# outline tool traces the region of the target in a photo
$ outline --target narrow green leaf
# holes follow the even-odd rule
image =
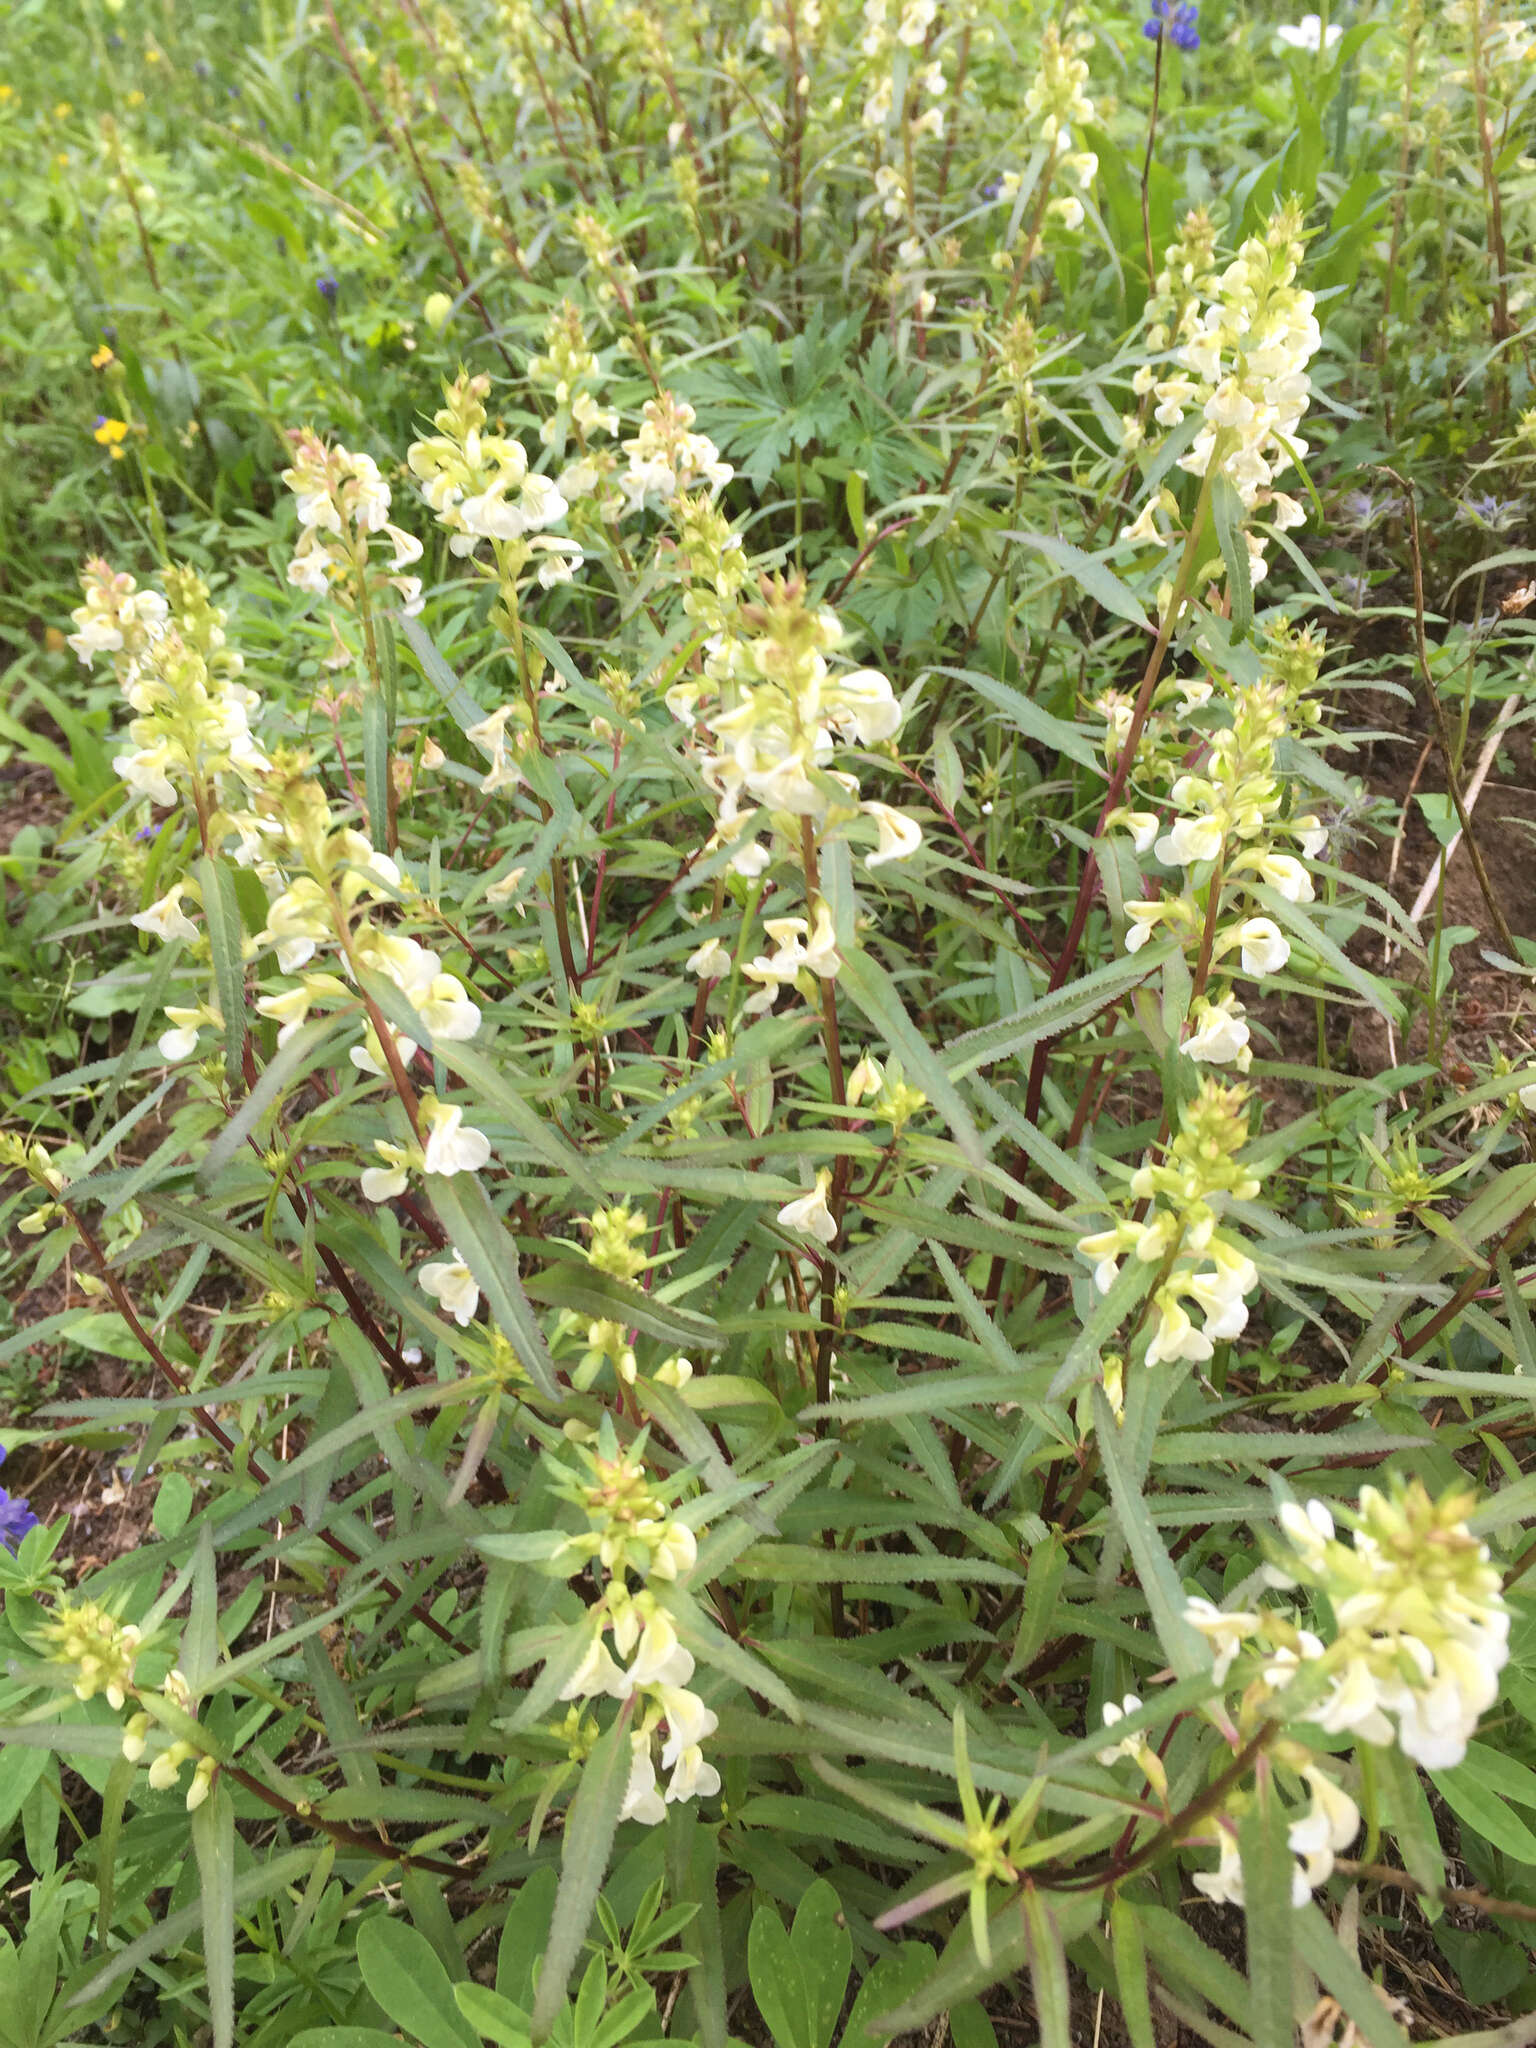
[[[1472,1830],[1474,1837],[1492,1844],[1527,1867],[1536,1867],[1536,1835],[1509,1807],[1509,1787],[1489,1763],[1497,1754],[1480,1745],[1469,1745],[1467,1758],[1455,1767],[1431,1773],[1432,1782],[1460,1821]],[[1514,1763],[1516,1772],[1524,1768]]]
[[[163,1917],[135,1941],[122,1948],[69,1999],[69,2010],[89,2004],[119,1980],[133,1973],[145,1961],[164,1950],[173,1951],[202,1925],[203,1904],[200,1899]],[[318,1845],[312,1844],[263,1863],[243,1874],[234,1884],[230,1902],[235,1913],[245,1910],[305,1879],[320,1853]],[[113,1726],[83,1732],[108,1736],[116,1753],[121,1753],[121,1731]]]
[[[1247,2023],[1256,2048],[1293,2048],[1292,1994],[1294,1981],[1292,1875],[1296,1866],[1287,1843],[1287,1823],[1270,1773],[1260,1780],[1257,1798],[1240,1823],[1239,1842],[1245,1900],[1247,1961],[1250,1993]]]
[[[973,1166],[980,1167],[985,1153],[969,1111],[925,1036],[912,1022],[887,971],[868,951],[850,953],[839,973],[837,985],[902,1060],[908,1083],[920,1088],[947,1121],[950,1135]]]
[[[288,1088],[297,1084],[306,1074],[325,1066],[327,1041],[343,1033],[334,1018],[319,1018],[303,1025],[275,1054],[231,1118],[211,1141],[198,1167],[198,1183],[206,1188],[225,1164],[244,1148],[248,1135]]]
[[[232,1089],[243,1089],[243,1052],[246,1034],[245,991],[241,921],[233,874],[227,862],[204,856],[195,864],[212,958],[219,1007],[224,1023],[226,1072]]]
[[[1109,1914],[1110,1945],[1114,1966],[1115,1991],[1119,2000],[1121,2017],[1133,2048],[1159,2048],[1151,2010],[1146,1949],[1140,1926],[1123,1896],[1117,1894],[1111,1902]]]
[[[1212,483],[1211,509],[1228,581],[1231,633],[1234,642],[1243,640],[1251,629],[1253,618],[1253,595],[1251,566],[1244,529],[1244,509],[1235,487],[1224,469],[1218,469]]]
[[[388,844],[389,782],[389,740],[387,708],[383,691],[371,687],[364,690],[361,709],[364,772],[369,831],[375,846],[383,850]]]
[[[567,1984],[582,1949],[608,1863],[634,1760],[630,1733],[636,1702],[633,1694],[622,1705],[615,1720],[585,1761],[566,1821],[562,1847],[562,1869],[545,1958],[534,2001],[531,2032],[534,2043],[546,2041],[564,2004]]]
[[[1353,1955],[1346,1952],[1338,1936],[1315,1902],[1310,1902],[1294,1913],[1295,1949],[1372,2048],[1409,2048],[1409,2037],[1391,2017],[1376,1988]]]
[[[214,2048],[233,2048],[235,2017],[234,1994],[234,1809],[227,1787],[220,1781],[191,1817],[191,1836],[198,1867],[205,1968]]]
[[[433,1207],[487,1299],[492,1315],[524,1369],[546,1399],[558,1405],[563,1399],[543,1333],[518,1276],[517,1248],[476,1176],[466,1173],[450,1177],[432,1176],[431,1191]]]
[[[1248,1995],[1243,1980],[1228,1962],[1207,1945],[1176,1913],[1151,1902],[1136,1901],[1129,1905],[1158,1978],[1169,1985],[1190,1987],[1220,2012],[1229,2016],[1243,2013]]]
[[[1020,1903],[1028,1938],[1029,1969],[1037,2023],[1040,2031],[1040,2048],[1072,2048],[1070,1993],[1065,1949],[1059,1927],[1045,1896],[1031,1884],[1025,1884]]]
[[[1091,768],[1100,767],[1103,754],[1086,729],[1055,716],[1019,690],[983,672],[939,666],[930,672],[963,681],[978,695],[1001,711],[1014,731],[1057,754]]]
[[[994,1065],[1045,1039],[1053,1039],[1104,1011],[1129,990],[1150,979],[1175,951],[1171,943],[1154,941],[1133,956],[1122,956],[1052,992],[1045,994],[1015,1013],[960,1035],[946,1046],[942,1061],[951,1079],[957,1080],[979,1067]]]
[[[339,2025],[307,2029],[292,2038],[288,2048],[401,2048],[401,2037],[396,2033],[386,2033],[371,2027]]]
[[[1097,1439],[1114,1507],[1147,1597],[1160,1642],[1177,1677],[1193,1677],[1211,1668],[1209,1652],[1184,1615],[1185,1598],[1177,1575],[1140,1490],[1128,1470],[1120,1429],[1101,1388],[1093,1389]]]

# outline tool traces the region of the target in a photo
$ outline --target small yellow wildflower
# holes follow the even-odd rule
[[[67,119],[73,111],[72,105],[67,101],[61,100],[53,108],[53,118],[60,121]]]
[[[110,346],[104,342],[92,355],[90,361],[93,368],[100,369],[104,368],[115,360],[114,353]]]
[[[113,460],[122,459],[125,452],[121,445],[130,430],[127,422],[109,417],[99,417],[92,434],[97,444],[107,447]]]

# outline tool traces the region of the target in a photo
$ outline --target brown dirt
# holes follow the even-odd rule
[[[57,825],[69,814],[70,806],[58,790],[51,771],[41,763],[15,760],[0,767],[0,856],[9,851],[18,833],[27,825],[35,825],[44,829]]]

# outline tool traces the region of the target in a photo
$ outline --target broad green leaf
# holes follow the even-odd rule
[[[416,2037],[424,2048],[481,2048],[477,2036],[458,2010],[449,1977],[431,1944],[414,1926],[382,1912],[364,1919],[357,1936],[357,1962],[368,1993],[393,2022]]]
[[[1480,1745],[1469,1745],[1467,1757],[1457,1766],[1430,1773],[1432,1782],[1455,1814],[1472,1829],[1476,1837],[1495,1846],[1527,1867],[1536,1867],[1536,1833],[1510,1809],[1508,1791],[1502,1774],[1489,1763],[1497,1754]],[[1513,1768],[1528,1778],[1532,1775],[1517,1763]]]
[[[289,2048],[401,2048],[401,2037],[396,2033],[386,2033],[371,2027],[339,2025],[307,2029],[292,2038]]]
[[[454,1986],[454,1996],[460,2012],[478,2034],[495,2044],[495,2048],[531,2048],[528,2014],[499,1993],[473,1982],[460,1982]]]
[[[892,2037],[877,2022],[880,2014],[918,1994],[935,1961],[934,1951],[918,1939],[903,1940],[893,1953],[878,1958],[863,1977],[842,2036],[846,2048],[888,2048]]]

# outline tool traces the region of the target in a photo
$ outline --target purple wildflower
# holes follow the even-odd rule
[[[25,1498],[12,1495],[0,1485],[0,1543],[14,1552],[27,1532],[38,1525],[38,1517],[34,1514]],[[4,1462],[5,1452],[0,1448],[0,1463]]]
[[[316,278],[316,288],[319,294],[328,305],[334,305],[339,293],[339,282],[333,274],[326,272]]]
[[[1150,0],[1150,15],[1143,27],[1143,34],[1148,40],[1159,41],[1166,34],[1169,42],[1177,49],[1188,52],[1198,49],[1201,44],[1197,26],[1198,8],[1193,0]]]

